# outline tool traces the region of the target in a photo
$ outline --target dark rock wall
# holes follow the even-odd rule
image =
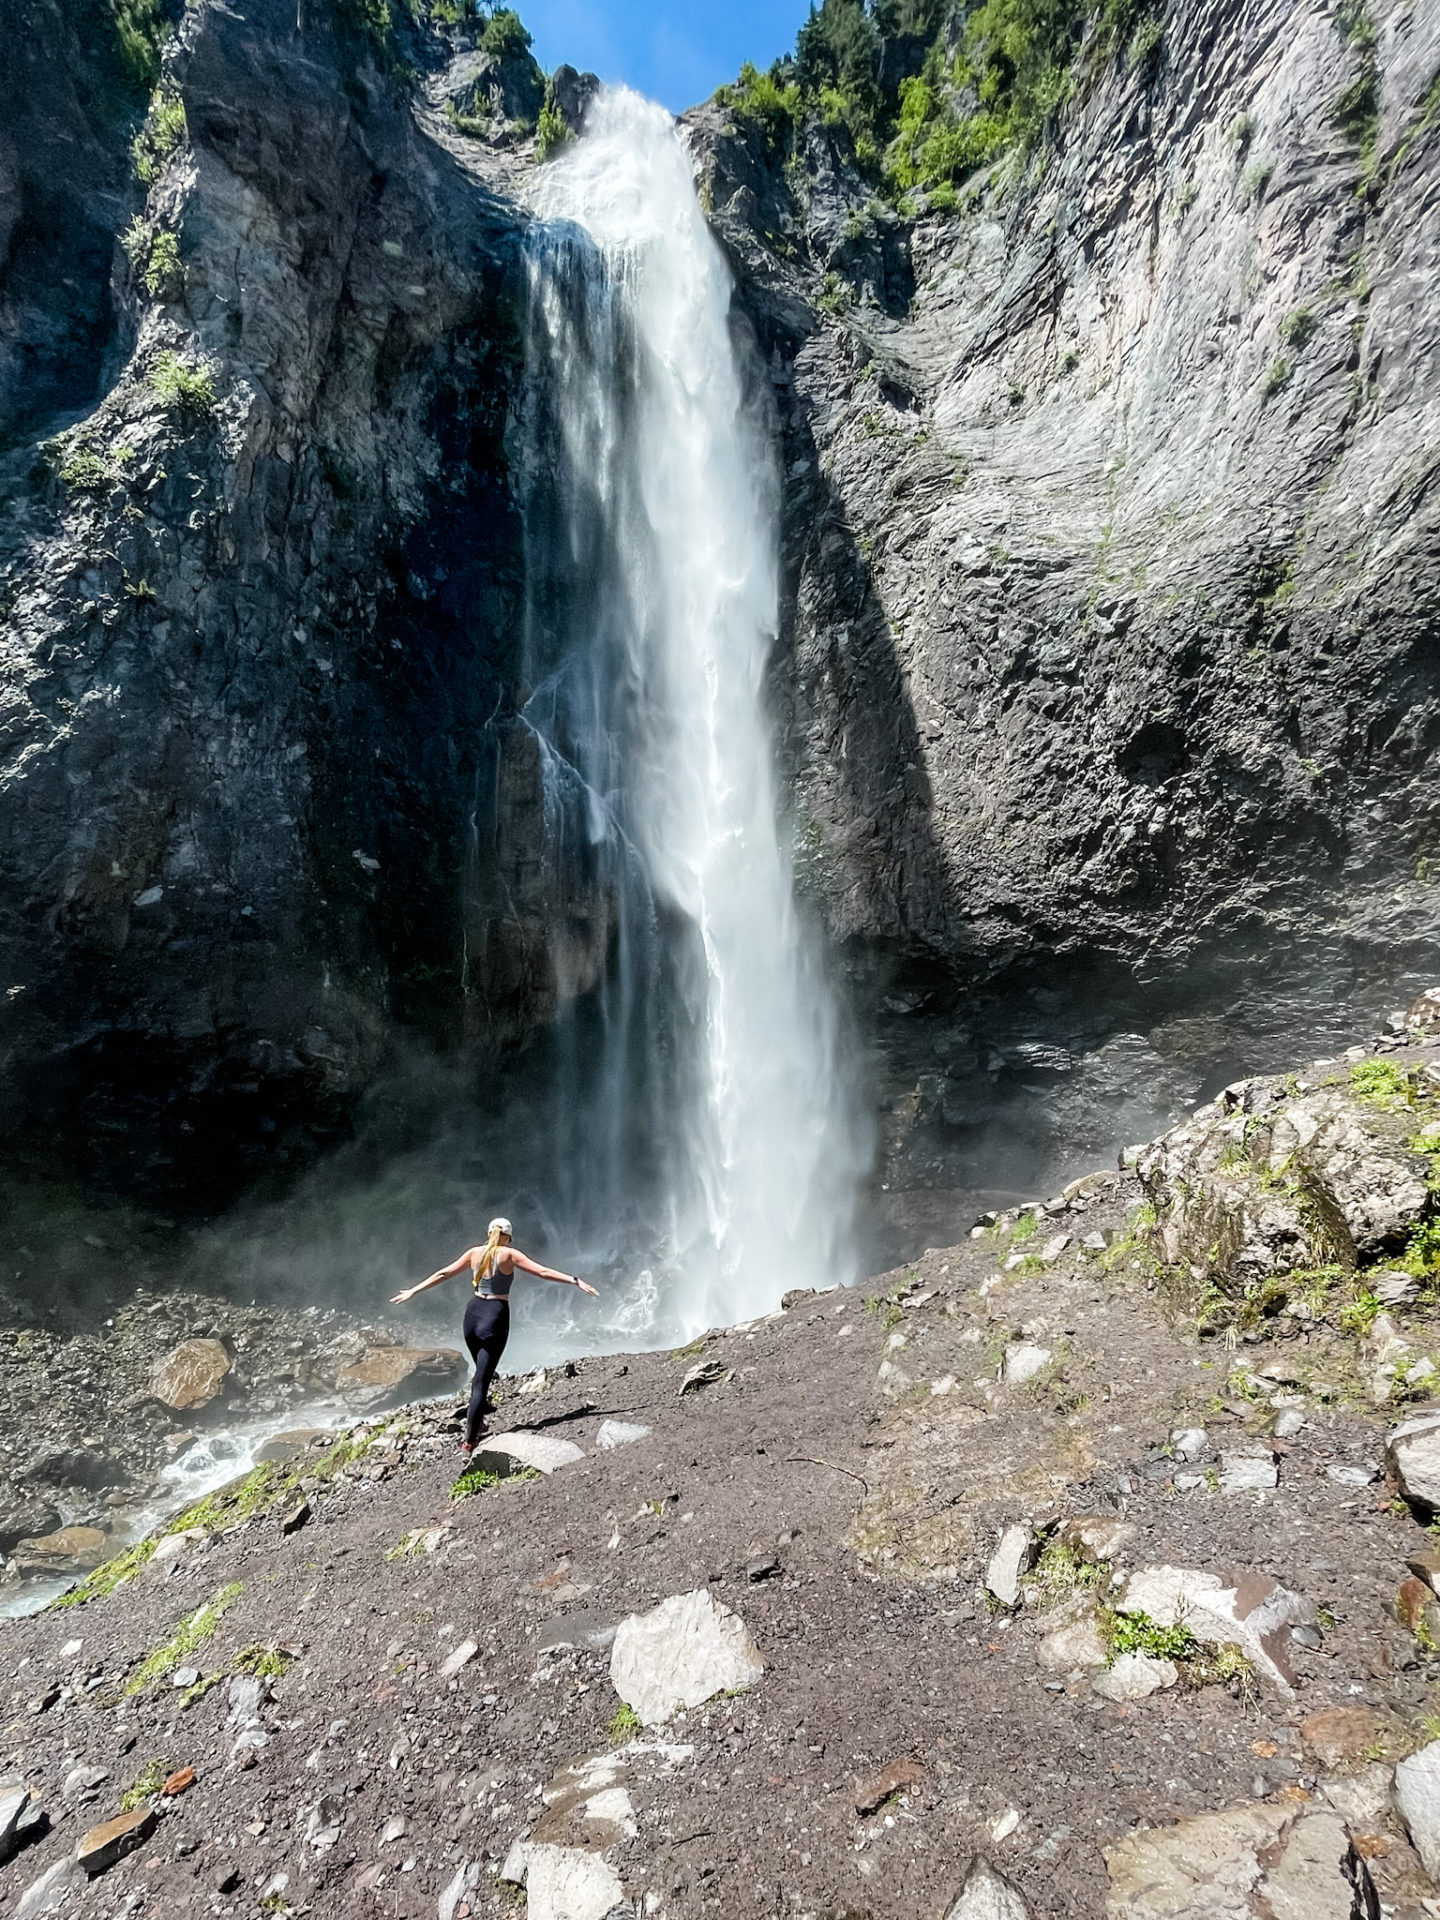
[[[5,1133],[17,1147],[69,1143],[81,1170],[152,1194],[221,1198],[260,1168],[304,1156],[345,1125],[397,1022],[441,1043],[524,1019],[498,995],[465,994],[466,875],[473,870],[484,727],[508,683],[520,563],[505,444],[524,343],[516,214],[422,128],[406,91],[371,47],[315,10],[261,2],[243,13],[205,4],[187,12],[162,83],[183,98],[187,136],[145,198],[135,184],[86,197],[92,231],[107,230],[103,275],[113,366],[98,406],[45,418],[45,440],[12,427],[0,537],[6,640],[0,863],[8,1071],[3,1080]],[[169,354],[210,381],[215,406],[168,403],[156,386]],[[60,115],[38,121],[31,170],[63,179],[72,130]],[[83,401],[79,355],[53,352],[75,377],[52,382],[51,402]],[[146,282],[157,234],[174,234],[180,265]],[[11,300],[21,306],[35,291],[12,251]]]

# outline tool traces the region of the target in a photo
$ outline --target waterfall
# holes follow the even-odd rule
[[[528,409],[523,430],[527,584],[523,704],[499,751],[532,767],[543,788],[542,892],[548,901],[548,965],[559,1013],[548,1051],[551,1091],[525,1144],[550,1167],[531,1192],[556,1256],[610,1268],[610,1328],[632,1338],[672,1339],[773,1306],[783,1288],[852,1278],[853,1209],[864,1146],[819,949],[797,908],[763,685],[778,618],[777,481],[770,445],[747,393],[731,325],[731,279],[699,205],[689,160],[668,114],[623,89],[594,103],[584,139],[538,173],[529,253]]]

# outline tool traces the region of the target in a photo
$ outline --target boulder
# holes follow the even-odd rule
[[[1067,1520],[1060,1529],[1060,1541],[1075,1552],[1079,1558],[1091,1564],[1102,1564],[1111,1561],[1136,1533],[1136,1526],[1111,1515],[1081,1515]]]
[[[370,1412],[421,1398],[435,1396],[452,1389],[464,1376],[467,1361],[461,1351],[451,1348],[425,1348],[373,1346],[365,1349],[359,1357],[338,1371],[336,1386],[350,1403]]]
[[[1019,1893],[985,1859],[977,1859],[970,1868],[961,1892],[946,1912],[945,1920],[1030,1920],[1030,1909]]]
[[[1037,1660],[1043,1671],[1067,1674],[1101,1668],[1107,1664],[1108,1652],[1099,1632],[1092,1597],[1083,1594],[1075,1596],[1051,1617],[1046,1634],[1037,1647]]]
[[[1394,1785],[1395,1801],[1415,1848],[1432,1880],[1440,1880],[1440,1741],[1433,1741],[1401,1762],[1396,1768]]]
[[[15,1920],[39,1920],[41,1916],[60,1910],[70,1904],[70,1893],[84,1887],[87,1877],[81,1863],[72,1856],[66,1856],[52,1864],[21,1896],[15,1910]]]
[[[101,1448],[81,1444],[53,1446],[41,1449],[27,1462],[24,1473],[28,1480],[50,1487],[78,1486],[93,1490],[113,1486],[125,1480],[124,1468]]]
[[[678,1711],[696,1706],[718,1693],[757,1682],[764,1672],[762,1659],[743,1621],[703,1588],[666,1599],[648,1613],[628,1616],[617,1628],[611,1656],[611,1679],[616,1691],[648,1727],[662,1724]]]
[[[94,1877],[104,1872],[144,1842],[155,1829],[157,1818],[153,1807],[147,1804],[120,1815],[89,1830],[80,1841],[76,1855],[77,1861],[89,1876]]]
[[[1266,1491],[1274,1489],[1278,1483],[1278,1470],[1271,1455],[1234,1454],[1224,1453],[1221,1457],[1219,1480],[1220,1490],[1226,1492],[1253,1491]]]
[[[602,1853],[558,1845],[531,1842],[526,1849],[527,1920],[617,1920],[617,1915],[631,1915],[619,1876]]]
[[[559,1468],[584,1458],[583,1450],[574,1443],[546,1434],[518,1431],[487,1438],[472,1457],[472,1465],[504,1478],[528,1469],[548,1476]]]
[[[1380,1762],[1372,1762],[1345,1776],[1326,1782],[1323,1788],[1324,1798],[1355,1833],[1372,1834],[1380,1831],[1390,1811],[1394,1795],[1395,1768]]]
[[[334,1441],[337,1436],[332,1430],[316,1428],[300,1428],[275,1434],[256,1450],[254,1457],[257,1464],[288,1464],[313,1447]]]
[[[1355,1097],[1347,1079],[1337,1076],[1334,1085],[1301,1087],[1278,1077],[1239,1082],[1141,1152],[1136,1170],[1157,1215],[1157,1252],[1164,1262],[1217,1285],[1225,1296],[1239,1299],[1250,1284],[1268,1277],[1333,1264],[1353,1268],[1399,1245],[1429,1207],[1424,1158],[1385,1133],[1381,1115]]]
[[[224,1345],[218,1339],[198,1338],[184,1341],[156,1362],[150,1377],[150,1389],[152,1396],[176,1411],[192,1411],[208,1406],[219,1395],[231,1367],[231,1359]]]
[[[99,1529],[75,1526],[61,1528],[52,1533],[20,1541],[15,1550],[15,1558],[20,1572],[27,1577],[63,1576],[89,1570],[101,1564],[109,1555],[109,1537]]]
[[[601,1425],[596,1436],[596,1445],[598,1450],[610,1450],[636,1442],[648,1436],[653,1429],[647,1426],[606,1419]]]
[[[1135,1831],[1106,1851],[1109,1920],[1369,1920],[1378,1913],[1378,1902],[1363,1860],[1357,1854],[1341,1819],[1332,1812],[1303,1812],[1293,1806],[1261,1803],[1180,1820],[1176,1824]]]
[[[1431,1412],[1403,1422],[1390,1433],[1386,1446],[1386,1462],[1405,1498],[1426,1513],[1440,1513],[1440,1412]]]
[[[1143,1613],[1162,1626],[1185,1625],[1200,1641],[1217,1646],[1235,1644],[1250,1662],[1260,1680],[1288,1698],[1294,1692],[1294,1675],[1289,1666],[1288,1647],[1291,1627],[1315,1623],[1314,1604],[1263,1574],[1243,1573],[1231,1587],[1209,1572],[1167,1566],[1150,1567],[1131,1575],[1115,1604],[1117,1611],[1129,1614]]]
[[[1156,1691],[1173,1687],[1178,1681],[1178,1668],[1169,1660],[1134,1652],[1119,1654],[1108,1670],[1097,1675],[1092,1684],[1093,1691],[1101,1697],[1117,1702],[1126,1702],[1145,1698]]]
[[[985,1583],[987,1589],[1002,1606],[1013,1607],[1018,1603],[1021,1575],[1033,1564],[1035,1553],[1033,1536],[1030,1527],[1023,1525],[1016,1525],[1005,1529],[987,1568]]]

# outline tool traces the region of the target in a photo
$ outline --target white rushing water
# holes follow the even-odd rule
[[[552,1236],[632,1267],[612,1329],[634,1338],[662,1338],[744,1318],[776,1302],[783,1287],[850,1279],[854,1197],[864,1152],[819,949],[797,911],[763,684],[778,621],[777,488],[772,453],[746,392],[731,329],[731,279],[698,202],[689,159],[669,115],[634,94],[616,90],[594,103],[584,139],[536,177],[537,226],[531,238],[531,471],[546,508],[531,517],[528,646],[531,693],[521,718],[540,741],[550,858],[557,874],[582,855],[615,905],[610,957],[586,1043],[557,1051],[572,1131],[553,1142],[560,1164]],[[565,928],[551,942],[556,976],[563,980]]]

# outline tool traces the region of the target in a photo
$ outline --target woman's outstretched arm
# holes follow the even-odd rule
[[[533,1261],[518,1250],[512,1247],[510,1251],[513,1264],[529,1274],[561,1284],[574,1285],[583,1292],[598,1297],[598,1291],[576,1275],[566,1274],[543,1266]]]
[[[450,1264],[438,1269],[423,1281],[392,1296],[392,1303],[404,1303],[421,1293],[443,1283],[469,1266],[477,1249],[467,1249]]]

